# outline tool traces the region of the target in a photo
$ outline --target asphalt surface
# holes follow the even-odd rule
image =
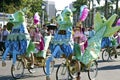
[[[103,62],[101,58],[100,56],[100,59],[98,61],[98,74],[96,80],[120,80],[120,56],[118,56],[117,61],[111,61]],[[26,69],[25,68],[24,74],[21,79],[17,79],[20,80],[46,80],[46,77],[43,71],[43,68],[35,68],[34,71],[35,69],[35,73],[31,74],[32,73],[28,73],[30,72]],[[8,60],[8,59],[6,60],[7,64],[6,67],[2,67],[1,62],[1,58],[0,61],[0,80],[16,80],[12,77],[11,72],[11,64],[12,60]],[[50,77],[51,77],[51,80],[56,80],[56,70],[58,66],[58,65],[62,63],[62,59],[56,59],[55,62],[55,68],[53,72]],[[82,72],[81,75],[81,80],[89,80],[88,77],[88,76],[87,72]],[[74,78],[73,80],[75,80]]]

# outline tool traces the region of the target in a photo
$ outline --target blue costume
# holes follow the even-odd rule
[[[27,30],[27,28],[24,21],[25,17],[24,19],[24,13],[21,11],[19,11],[13,14],[14,19],[15,20],[11,22],[14,24],[14,25],[11,32],[8,36],[6,41],[5,44],[6,49],[2,57],[2,61],[5,61],[6,59],[7,54],[10,53],[13,55],[13,66],[15,64],[16,60],[18,54],[24,54],[25,53],[27,48],[29,44],[30,38],[29,34]]]
[[[72,13],[70,9],[69,8],[65,8],[61,14],[58,18],[58,20],[57,20],[59,25],[59,29],[58,30],[55,34],[53,40],[52,38],[50,48],[52,53],[51,57],[48,58],[46,62],[47,77],[48,76],[50,75],[50,62],[54,59],[52,58],[57,58],[61,56],[63,54],[65,54],[66,57],[70,57],[68,56],[73,53],[73,47],[74,45],[72,35],[72,23],[73,25],[72,20]]]
[[[111,47],[111,41],[109,37],[103,37],[101,43],[101,48]]]

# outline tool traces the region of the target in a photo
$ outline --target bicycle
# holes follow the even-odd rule
[[[91,62],[90,62],[88,66],[86,66],[77,60],[66,58],[65,57],[65,61],[61,64],[58,66],[56,73],[56,79],[58,80],[62,80],[71,79],[72,78],[73,79],[77,77],[79,73],[79,72],[83,71],[87,71],[88,73],[89,80],[92,80],[96,78],[98,71],[98,65],[96,60],[95,60]]]
[[[11,73],[13,78],[18,79],[22,77],[24,73],[24,70],[27,69],[29,69],[27,70],[31,73],[34,73],[34,71],[35,70],[31,69],[30,65],[31,67],[31,58],[26,57],[26,55],[19,55],[16,62],[16,65],[11,67]],[[46,64],[46,59],[50,56],[48,56],[45,58],[41,57],[37,57],[35,53],[34,55],[35,61],[34,63],[35,67],[39,67],[37,68],[42,67],[43,67],[43,70],[46,75],[46,66],[45,68]],[[54,69],[54,65],[55,63],[53,60],[51,63],[51,73],[52,73]]]
[[[72,64],[73,60],[72,62],[70,57],[73,57],[71,56],[67,57],[69,58],[64,57],[62,58],[65,58],[65,61],[63,60],[62,64],[59,65],[56,72],[56,79],[59,80],[69,79],[68,78],[70,75],[70,78],[78,76],[77,75],[77,73],[80,69],[80,63],[79,62],[75,60],[74,63],[74,65]],[[76,63],[77,66],[75,66]],[[74,70],[73,71],[73,69],[74,69]],[[72,70],[72,71],[71,72],[71,70]],[[63,79],[63,78],[64,78],[65,79]]]
[[[119,56],[120,54],[120,50],[119,52],[120,47],[118,46],[119,47],[114,48],[116,47],[108,47],[104,48],[104,50],[102,52],[102,60],[106,62],[106,61],[113,60],[117,60],[117,56]]]

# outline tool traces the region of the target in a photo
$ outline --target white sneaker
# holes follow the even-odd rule
[[[33,69],[34,68],[34,64],[33,63],[30,67]]]
[[[35,70],[34,69],[30,69],[29,72],[31,73],[35,73]]]

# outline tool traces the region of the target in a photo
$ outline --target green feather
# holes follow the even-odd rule
[[[96,12],[98,13],[95,15],[94,21],[95,31],[98,31],[102,26],[103,28],[103,24],[100,13]]]

